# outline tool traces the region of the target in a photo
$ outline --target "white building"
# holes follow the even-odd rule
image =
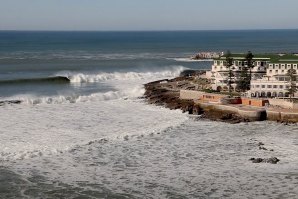
[[[248,90],[248,95],[252,97],[287,97],[289,96],[288,91],[290,84],[289,82],[290,80],[287,74],[288,70],[293,68],[297,73],[298,71],[297,64],[298,66],[298,57],[297,55],[297,60],[283,60],[281,59],[276,62],[267,64],[266,75],[265,75],[260,79],[252,80],[251,83],[251,87],[249,92]],[[298,85],[296,81],[297,87]]]
[[[207,77],[208,76],[211,78],[212,82],[212,89],[214,90],[223,91],[227,91],[228,89],[228,82],[229,70],[226,66],[226,57],[223,56],[218,59],[215,59],[212,68],[211,72],[207,73]],[[263,57],[265,58],[260,57],[258,58],[254,58],[253,61],[254,66],[251,70],[252,74],[252,79],[259,79],[263,77],[266,73],[266,66],[270,59],[270,58]],[[236,82],[239,78],[243,67],[247,67],[247,63],[245,60],[245,55],[243,54],[240,54],[236,55],[232,55],[233,60],[233,64],[232,68],[233,78],[232,77],[233,82]],[[236,83],[232,84],[232,90],[236,90]]]
[[[288,97],[289,79],[287,73],[289,69],[294,69],[298,72],[298,56],[294,55],[269,55],[256,55],[253,59],[253,64],[254,66],[251,71],[252,73],[251,87],[247,94],[250,97]],[[221,58],[215,59],[210,72],[207,72],[207,77],[211,78],[212,84],[212,89],[220,91],[228,91],[228,80],[229,70],[226,66],[226,57],[222,56]],[[232,72],[234,77],[233,77],[232,81],[235,82],[239,79],[240,74],[243,67],[247,67],[247,64],[245,60],[245,54],[238,54],[236,55],[232,55],[233,60]],[[236,83],[232,83],[232,89],[236,91]]]

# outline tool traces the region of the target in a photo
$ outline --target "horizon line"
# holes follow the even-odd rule
[[[157,30],[159,29],[153,30],[109,30],[58,30],[60,29],[54,30],[41,30],[37,29],[27,30],[9,29],[5,29],[1,30],[0,28],[0,32],[44,32],[190,32],[209,31],[264,31],[277,30],[275,31],[282,30],[298,30],[298,28],[268,28],[266,29],[189,29],[179,30],[181,29],[174,30],[176,29],[170,30]]]

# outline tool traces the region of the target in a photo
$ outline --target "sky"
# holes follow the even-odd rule
[[[250,29],[298,29],[298,0],[0,0],[0,30],[96,30],[100,31],[119,30],[206,30],[227,30]]]

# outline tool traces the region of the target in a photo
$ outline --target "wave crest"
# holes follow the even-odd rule
[[[72,83],[88,83],[104,81],[111,80],[142,80],[149,79],[149,80],[153,78],[155,79],[162,78],[169,78],[179,76],[181,72],[182,72],[188,68],[181,66],[176,66],[178,67],[174,67],[160,71],[152,72],[122,72],[124,73],[119,72],[109,73],[89,74],[77,73],[79,74],[64,74],[65,76],[69,78]],[[61,76],[61,74],[58,75]]]
[[[110,91],[103,93],[93,93],[89,95],[80,95],[58,96],[44,96],[46,97],[41,96],[41,97],[29,95],[21,96],[14,96],[13,99],[17,99],[18,100],[23,104],[35,105],[40,104],[53,104],[74,103],[82,102],[99,101],[104,101],[122,99],[134,99],[140,97],[144,94],[145,90],[142,86],[138,86],[131,89],[129,89],[121,91]]]

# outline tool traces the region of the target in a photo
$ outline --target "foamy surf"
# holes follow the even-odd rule
[[[54,105],[42,104],[33,108],[22,106],[6,106],[0,117],[1,122],[0,127],[2,135],[0,143],[1,147],[0,152],[0,159],[4,161],[25,159],[58,154],[63,153],[81,145],[87,145],[98,140],[105,139],[110,141],[115,140],[123,140],[130,139],[137,136],[147,136],[145,135],[160,133],[169,128],[174,127],[179,125],[189,118],[180,111],[173,111],[163,108],[147,105],[140,101],[124,100],[119,100],[115,101],[96,101],[91,103],[61,104]],[[171,120],[168,119],[171,114]],[[13,134],[8,132],[14,132]]]
[[[32,94],[15,95],[9,97],[1,98],[0,101],[12,101],[14,100],[21,101],[22,104],[32,105],[45,104],[53,104],[76,103],[82,102],[103,101],[122,99],[134,99],[142,96],[145,92],[143,84],[148,82],[160,79],[168,78],[172,78],[181,75],[179,74],[187,68],[180,66],[175,67],[168,67],[164,69],[159,71],[147,72],[129,72],[99,73],[95,74],[79,73],[75,74],[71,73],[60,72],[55,79],[69,80],[71,84],[84,83],[104,83],[112,87],[112,90],[107,91],[103,92],[95,92],[87,94],[69,93],[61,93],[57,95],[47,96],[36,95]],[[101,88],[101,84],[95,85]],[[41,79],[44,81],[49,79]]]
[[[181,75],[179,74],[188,68],[181,66],[174,66],[172,67],[168,67],[164,69],[159,71],[141,72],[116,72],[110,73],[104,72],[100,72],[97,74],[74,73],[65,72],[61,72],[56,75],[58,76],[64,76],[68,78],[69,78],[72,83],[88,83],[104,81],[111,80],[146,80],[162,78],[175,77]]]

